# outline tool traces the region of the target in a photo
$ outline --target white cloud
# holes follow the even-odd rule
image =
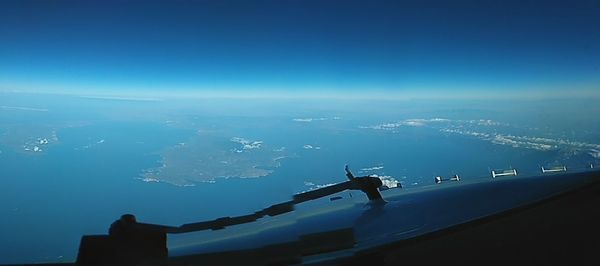
[[[150,177],[146,177],[144,178],[140,178],[141,181],[146,182],[161,182],[158,179]]]
[[[83,146],[74,148],[74,150],[84,150],[89,149],[98,145],[105,143],[105,140],[103,139],[101,139],[97,141]]]
[[[418,127],[420,127],[425,126],[431,123],[450,122],[451,122],[451,120],[442,118],[433,118],[429,119],[408,119],[396,122],[380,124],[379,125],[367,126],[363,126],[359,128],[366,128],[378,130],[393,130],[403,126]]]
[[[293,121],[298,122],[311,122],[314,120],[311,118],[296,118],[294,119],[293,120]]]
[[[319,150],[322,148],[318,146],[309,145],[311,144],[307,144],[302,147],[305,149],[312,149]]]
[[[507,125],[509,124],[502,123],[495,121],[487,119],[482,119],[478,120],[471,120],[465,121],[472,124],[476,124],[482,126],[498,126]]]
[[[600,157],[599,153],[592,150],[600,150],[600,144],[590,143],[557,138],[556,139],[550,138],[520,135],[515,135],[499,132],[508,127],[512,126],[510,124],[489,119],[459,120],[452,120],[443,118],[415,119],[402,120],[397,122],[360,127],[363,128],[395,132],[398,128],[406,126],[415,127],[428,127],[445,133],[469,136],[490,142],[494,144],[510,146],[516,148],[521,148],[545,151],[565,149],[570,150],[585,151],[590,155],[596,158]]]
[[[309,187],[308,189],[300,192],[301,193],[318,189],[334,185],[337,183],[318,184],[314,184],[313,182],[305,181],[304,184]]]
[[[294,120],[292,121],[299,122],[307,122],[320,121],[324,121],[329,119],[327,118],[295,118],[291,120]]]
[[[92,96],[79,96],[82,98],[100,100],[124,101],[145,101],[143,102],[150,101],[161,101],[163,100],[158,98],[138,97],[130,97],[110,96],[96,96],[90,95]]]
[[[376,175],[371,175],[371,177],[375,177],[379,178],[382,182],[383,186],[387,186],[389,188],[394,188],[399,187],[400,182],[391,176],[385,176],[387,175],[382,176]]]
[[[0,109],[6,110],[10,110],[27,111],[43,112],[47,112],[48,110],[49,109],[39,108],[24,107],[6,106],[0,106]]]
[[[313,186],[316,184],[312,183],[314,182],[304,181],[304,184],[307,186]]]
[[[488,119],[470,120],[452,120],[444,118],[431,118],[427,119],[417,118],[413,118],[411,119],[407,119],[395,122],[378,124],[380,125],[364,126],[359,128],[366,128],[380,130],[393,130],[400,127],[405,126],[418,127],[427,126],[452,125],[460,127],[465,125],[492,126],[508,126],[509,124],[496,121]]]
[[[361,168],[360,171],[366,172],[367,171],[374,171],[384,169],[384,166],[380,165],[382,166],[377,166],[365,168]]]
[[[234,151],[239,153],[243,151],[243,150],[247,150],[258,149],[262,147],[263,141],[253,141],[238,137],[234,137],[230,139],[232,140],[230,141],[241,144],[241,150],[239,149],[235,149]]]
[[[35,140],[32,139],[25,142],[22,147],[24,151],[33,152],[43,152],[45,148],[42,147],[49,145],[51,143],[58,141],[58,138],[56,137],[56,133],[53,131],[51,136],[49,138],[43,137],[36,138]]]
[[[588,149],[591,156],[594,156],[593,149],[600,150],[600,144],[589,143],[559,139],[555,139],[539,137],[519,136],[509,134],[491,133],[486,133],[453,128],[454,129],[441,129],[440,131],[442,132],[461,135],[471,136],[494,143],[494,144],[510,146],[516,148],[521,148],[538,150],[543,151],[557,150],[563,148],[582,150],[580,149]]]
[[[600,150],[595,149],[591,149],[589,152],[589,156],[590,155],[595,158],[598,159],[600,159]]]

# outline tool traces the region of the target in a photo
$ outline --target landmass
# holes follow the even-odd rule
[[[199,131],[197,135],[187,141],[168,148],[161,152],[160,166],[145,170],[139,179],[146,182],[164,182],[179,186],[192,186],[198,183],[213,183],[219,179],[234,178],[256,178],[269,175],[280,166],[280,160],[287,157],[285,149],[279,148],[274,149],[261,140],[250,140],[240,136],[224,137],[218,134],[203,131]]]
[[[23,126],[21,127],[15,127],[7,128],[0,136],[0,143],[15,150],[17,152],[33,154],[38,153],[42,153],[49,147],[59,142],[59,140],[56,131],[53,127],[45,127],[41,126],[37,127],[27,127]]]

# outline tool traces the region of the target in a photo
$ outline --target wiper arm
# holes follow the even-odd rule
[[[382,186],[382,182],[379,178],[370,176],[354,177],[346,165],[346,174],[348,181],[333,185],[294,195],[292,200],[270,206],[252,214],[230,217],[224,217],[213,220],[186,224],[176,227],[142,223],[137,222],[135,216],[128,214],[124,215],[112,224],[109,231],[109,235],[101,235],[83,236],[80,245],[77,261],[78,265],[108,265],[117,264],[124,265],[133,264],[142,265],[146,262],[151,262],[155,264],[161,262],[165,263],[168,256],[166,241],[166,233],[175,234],[194,232],[206,230],[217,230],[236,225],[251,223],[263,217],[279,215],[293,211],[296,204],[325,197],[346,190],[359,190],[365,192],[370,201],[383,200],[378,189]]]
[[[225,227],[253,222],[265,216],[274,216],[290,212],[294,210],[294,205],[321,198],[347,190],[359,190],[364,192],[371,201],[376,200],[382,200],[382,197],[378,189],[383,185],[379,178],[369,176],[355,177],[346,164],[345,169],[349,181],[344,182],[305,192],[293,195],[293,200],[273,205],[252,214],[232,217],[224,217],[213,220],[187,224],[177,227],[164,227],[167,233],[175,234],[184,233],[207,230],[215,230],[224,229]]]

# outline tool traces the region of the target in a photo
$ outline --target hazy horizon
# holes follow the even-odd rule
[[[562,2],[484,1],[342,1],[146,1],[141,4],[119,1],[84,2],[67,0],[47,1],[26,0],[0,2],[0,90],[7,91],[101,95],[151,95],[191,97],[354,98],[400,99],[523,98],[600,97],[600,19],[597,15],[600,3],[593,1]]]

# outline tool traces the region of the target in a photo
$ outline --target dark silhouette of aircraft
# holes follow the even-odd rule
[[[528,177],[514,176],[498,176],[494,178],[466,180],[455,177],[453,182],[445,182],[419,188],[382,190],[382,180],[373,176],[355,177],[346,165],[347,181],[326,187],[294,195],[292,200],[270,206],[251,214],[174,226],[157,225],[138,222],[133,214],[125,214],[111,225],[108,234],[82,236],[76,265],[278,265],[301,264],[328,265],[421,265],[443,264],[447,265],[470,264],[500,265],[515,264],[547,264],[598,265],[597,250],[600,245],[600,207],[600,171],[592,169]],[[176,237],[196,234],[206,232],[204,241],[177,241]],[[302,208],[301,203],[331,197],[331,201],[326,200],[320,205]],[[351,195],[352,191],[361,191],[367,198]]]

